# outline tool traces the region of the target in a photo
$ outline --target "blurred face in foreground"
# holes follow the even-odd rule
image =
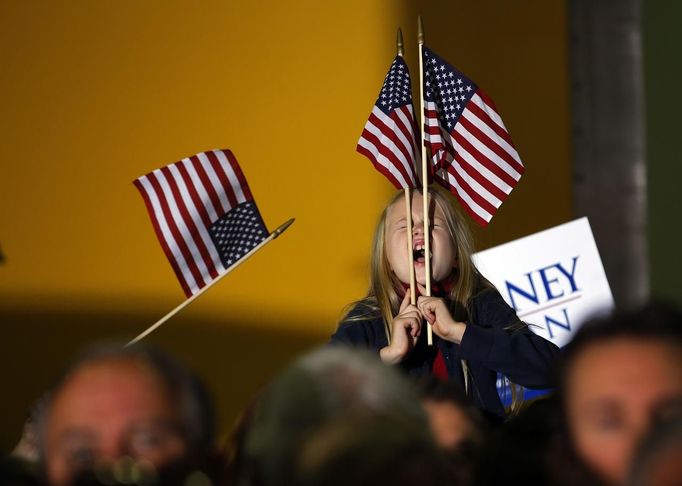
[[[625,481],[635,447],[646,432],[657,412],[679,399],[682,394],[682,363],[679,358],[679,349],[660,340],[622,337],[590,344],[576,356],[567,376],[566,406],[571,437],[578,456],[596,472],[612,484],[621,484]]]
[[[463,441],[471,438],[476,432],[474,426],[463,410],[450,401],[440,401],[428,399],[423,399],[422,404],[428,416],[431,430],[435,440],[439,447],[445,450],[454,452]]]
[[[180,426],[181,419],[178,407],[172,404],[167,390],[156,373],[144,364],[131,359],[111,359],[84,365],[70,377],[55,394],[47,421],[45,442],[46,466],[48,478],[51,484],[59,485],[68,484],[79,472],[89,470],[93,465],[104,464],[125,456],[158,467],[185,455],[188,447]]]

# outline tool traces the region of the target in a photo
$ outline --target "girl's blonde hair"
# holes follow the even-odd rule
[[[472,259],[475,247],[473,236],[463,214],[452,201],[450,195],[436,187],[429,187],[428,192],[434,211],[436,206],[440,208],[444,214],[448,232],[454,248],[458,264],[452,271],[457,272],[446,300],[454,319],[460,322],[467,320],[471,314],[471,303],[474,296],[485,290],[495,288],[492,284],[480,274]],[[380,215],[373,238],[370,264],[371,268],[369,289],[365,297],[349,305],[342,320],[348,322],[379,318],[382,318],[388,342],[391,342],[391,326],[394,316],[398,314],[402,298],[397,291],[404,286],[391,269],[386,252],[387,216],[390,208],[405,196],[401,190],[392,199]],[[515,413],[522,403],[522,391],[514,384],[506,380],[505,388],[510,389],[512,401],[511,412]],[[468,389],[469,373],[466,361],[462,361],[466,388]],[[509,330],[513,331],[527,325],[520,321],[510,324]],[[364,311],[349,318],[349,312],[359,304]],[[429,218],[432,223],[433,218],[431,214]],[[421,190],[414,190],[420,194]]]

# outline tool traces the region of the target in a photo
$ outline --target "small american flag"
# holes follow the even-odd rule
[[[432,153],[432,171],[436,180],[450,190],[469,213],[480,225],[485,226],[518,182],[525,169],[492,100],[466,76],[427,48],[423,46],[425,111],[424,116],[425,143]]]
[[[246,180],[233,154],[228,150],[214,150],[201,153],[153,171],[135,180],[134,184],[142,195],[157,236],[175,272],[186,295],[190,297],[216,278],[268,237],[268,232],[253,199]]]
[[[415,120],[412,102],[410,77],[407,66],[401,56],[396,56],[384,81],[380,94],[365,126],[357,145],[356,150],[370,159],[376,169],[391,181],[397,189],[412,187],[416,186],[415,167],[417,159],[417,144],[415,134]]]

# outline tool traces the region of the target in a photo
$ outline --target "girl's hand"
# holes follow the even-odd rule
[[[431,325],[434,333],[443,339],[459,344],[461,341],[466,329],[466,324],[454,320],[450,313],[447,305],[443,299],[438,297],[431,297],[419,296],[417,306],[423,316]],[[420,285],[420,292],[426,293],[426,290]]]
[[[404,360],[416,344],[421,331],[422,317],[421,313],[415,305],[410,304],[410,299],[409,292],[407,292],[401,304],[398,315],[393,319],[391,331],[392,337],[390,345],[385,347],[380,350],[380,356],[383,362],[390,364],[396,364]]]

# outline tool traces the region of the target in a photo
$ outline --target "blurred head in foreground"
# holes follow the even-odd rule
[[[78,477],[99,471],[123,471],[123,475],[156,477],[164,467],[202,457],[209,449],[212,443],[214,429],[212,412],[206,391],[195,376],[187,369],[164,353],[139,347],[101,346],[86,351],[66,372],[53,390],[51,398],[40,421],[40,447],[47,480],[54,485],[72,484]]]
[[[378,358],[367,353],[344,348],[325,348],[305,356],[282,373],[263,391],[254,407],[244,438],[242,459],[237,476],[237,484],[267,486],[299,484],[351,484],[358,486],[365,484],[441,484],[449,478],[446,464],[437,451],[430,435],[426,418],[410,385],[399,373],[380,362]]]
[[[612,484],[621,484],[625,481],[635,448],[657,418],[679,402],[682,396],[682,315],[675,309],[658,305],[650,305],[640,310],[589,323],[582,327],[566,350],[562,372],[562,404],[568,439],[575,458],[603,481]]]
[[[448,452],[455,453],[475,446],[479,446],[483,443],[486,424],[482,415],[469,401],[464,391],[456,383],[449,381],[444,381],[432,376],[425,377],[417,383],[417,390],[423,407],[428,417],[432,433],[438,446]]]

